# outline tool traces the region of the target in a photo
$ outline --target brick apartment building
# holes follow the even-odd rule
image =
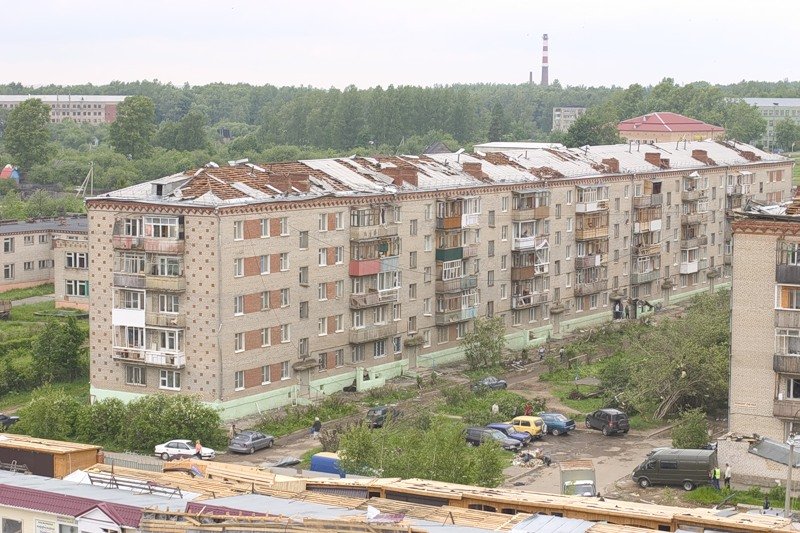
[[[0,300],[3,291],[54,282],[56,306],[88,309],[88,260],[87,217],[76,216],[26,221],[14,221],[0,223],[0,238],[3,244],[2,253],[2,277],[0,281]]]
[[[110,123],[115,121],[117,112],[117,105],[124,100],[127,96],[93,95],[0,95],[0,109],[12,110],[27,99],[38,99],[51,108],[49,120],[53,123],[59,123],[65,120],[81,123]]]
[[[376,386],[410,368],[433,365],[462,357],[459,342],[477,316],[503,316],[510,347],[518,348],[609,318],[622,301],[676,301],[726,282],[729,276],[726,210],[740,205],[745,197],[780,202],[791,188],[791,161],[741,144],[693,142],[649,146],[640,151],[626,144],[575,149],[525,149],[488,153],[311,160],[259,166],[240,162],[224,168],[214,164],[88,199],[91,302],[91,387],[94,398],[117,397],[128,399],[159,391],[190,393],[223,408],[226,419],[320,396],[356,384],[360,389]]]

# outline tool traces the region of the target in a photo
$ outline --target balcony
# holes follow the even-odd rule
[[[112,246],[116,249],[135,250],[139,250],[143,248],[143,239],[138,236],[112,235]]]
[[[708,241],[708,237],[705,235],[687,239],[681,239],[681,249],[689,249],[707,245]]]
[[[457,247],[455,248],[437,248],[435,253],[435,257],[436,261],[450,261],[459,260],[463,259],[463,247]]]
[[[800,310],[790,310],[776,309],[775,314],[775,326],[779,328],[800,328]]]
[[[794,419],[800,409],[800,399],[774,399],[773,404],[773,416],[780,418]]]
[[[732,263],[732,254],[730,253],[724,253],[723,256],[723,264],[726,265],[731,265]]]
[[[523,222],[538,219],[548,218],[550,215],[550,206],[541,206],[536,208],[526,209],[518,209],[512,211],[512,221],[519,222]]]
[[[800,265],[782,264],[778,264],[776,267],[776,271],[775,278],[777,283],[796,284],[800,284]]]
[[[680,263],[680,274],[690,274],[698,272],[705,269],[707,266],[707,259],[699,259],[699,260],[683,262]]]
[[[381,270],[381,259],[368,259],[366,260],[351,260],[349,264],[349,275],[357,277],[362,276],[378,274]]]
[[[380,325],[371,325],[367,327],[357,328],[351,328],[349,332],[349,342],[352,344],[359,344],[396,335],[398,330],[398,321],[392,321],[388,323]]]
[[[656,243],[654,244],[642,244],[635,246],[632,248],[634,256],[641,257],[655,255],[659,255],[661,252],[661,243]]]
[[[636,197],[633,198],[633,207],[638,209],[639,208],[645,208],[662,205],[663,199],[662,194],[658,193],[660,194],[655,194]]]
[[[590,227],[579,229],[575,228],[575,239],[578,240],[607,239],[609,234],[609,226],[601,226],[599,227]]]
[[[471,213],[469,214],[463,214],[461,217],[461,228],[475,227],[479,226],[480,222],[480,213]]]
[[[800,355],[794,354],[775,354],[773,357],[773,369],[775,372],[789,374],[800,374]]]
[[[380,258],[380,272],[398,271],[399,266],[399,256],[388,256]]]
[[[468,275],[463,277],[449,280],[437,280],[435,286],[435,293],[444,293],[459,292],[477,287],[477,275]]]
[[[147,326],[174,327],[186,327],[186,315],[183,313],[166,313],[154,311],[147,311],[145,315],[145,322]]]
[[[351,226],[350,231],[350,239],[353,241],[369,240],[388,237],[394,237],[398,235],[398,225],[394,224],[388,225],[356,226]]]
[[[515,237],[512,241],[512,250],[516,251],[527,250],[535,250],[547,244],[548,235],[544,234],[542,235],[523,237]]]
[[[113,275],[113,285],[117,287],[121,287],[137,289],[145,289],[145,276],[141,274],[115,273]]]
[[[148,252],[170,254],[183,254],[185,249],[185,244],[183,239],[170,239],[149,237],[145,237],[141,238],[143,242],[143,249]]]
[[[630,277],[631,281],[631,284],[635,284],[648,283],[659,279],[659,270],[654,270],[644,273],[631,273]]]
[[[185,354],[181,352],[173,353],[162,352],[133,348],[124,348],[115,347],[112,357],[114,360],[126,363],[150,365],[162,368],[180,369],[185,367],[186,359]]]
[[[539,275],[547,274],[549,269],[549,264],[545,263],[544,264],[524,266],[520,267],[511,267],[511,280],[516,281],[527,280]]]
[[[683,190],[681,193],[681,201],[694,201],[698,200],[707,196],[707,190],[703,189],[704,190],[696,189],[690,190]]]
[[[395,288],[379,291],[371,291],[364,294],[352,294],[350,297],[350,307],[353,309],[361,309],[395,302],[398,300],[399,292],[399,288]]]
[[[186,290],[186,278],[182,276],[147,276],[145,279],[145,288],[151,290],[169,292],[182,292]]]
[[[607,258],[606,254],[595,254],[597,255],[592,255],[580,257],[575,257],[574,260],[575,261],[574,266],[575,269],[582,269],[600,266],[606,262]]]
[[[739,196],[745,194],[749,194],[749,185],[745,186],[741,185],[728,185],[726,188],[727,195],[734,196]]]
[[[653,219],[634,223],[634,233],[641,233],[659,231],[662,229],[662,222],[661,218],[655,218]]]
[[[580,296],[592,294],[606,290],[608,287],[608,279],[591,282],[581,283],[576,283],[574,291],[575,296]]]
[[[462,254],[464,259],[475,257],[479,254],[479,244],[470,244],[462,248],[463,252]]]
[[[512,309],[516,310],[529,308],[549,302],[549,293],[536,293],[524,295],[512,296]]]
[[[462,220],[461,214],[456,216],[446,217],[437,217],[436,222],[436,229],[444,230],[459,229],[461,228]]]
[[[470,320],[477,317],[477,307],[470,308],[452,311],[441,312],[437,311],[435,318],[435,324],[438,326]]]
[[[708,213],[706,212],[695,212],[697,213],[683,214],[681,216],[681,224],[685,225],[689,225],[703,223],[707,221]]]
[[[579,202],[575,204],[575,213],[588,213],[601,211],[605,211],[609,209],[609,203],[608,199],[607,199],[590,202]]]

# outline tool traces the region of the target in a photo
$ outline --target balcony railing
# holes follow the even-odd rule
[[[349,264],[349,275],[357,277],[362,276],[378,274],[381,270],[381,259],[369,259],[367,260],[351,260]]]
[[[543,234],[544,235],[539,235],[524,237],[514,237],[512,243],[512,250],[518,251],[523,250],[533,250],[543,246],[547,241],[549,235]]]
[[[435,292],[440,293],[461,292],[459,291],[471,289],[477,287],[477,275],[468,275],[463,277],[449,280],[437,280],[435,286]]]
[[[476,257],[479,252],[479,244],[470,244],[463,247],[462,252],[463,258],[467,258]]]
[[[549,293],[534,293],[525,295],[525,294],[512,297],[512,309],[518,310],[519,309],[524,309],[543,304],[549,301]]]
[[[582,269],[600,266],[607,261],[607,256],[604,254],[597,254],[593,255],[579,257],[575,257],[575,269]]]
[[[633,208],[644,208],[661,205],[663,201],[662,194],[658,193],[658,194],[647,195],[633,198]]]
[[[680,274],[690,274],[698,272],[705,269],[707,266],[707,259],[699,259],[699,260],[683,262],[680,263]]]
[[[726,188],[726,194],[731,195],[739,195],[743,194],[743,189],[742,185],[728,185]]]
[[[724,253],[723,256],[723,264],[726,265],[731,265],[732,263],[732,254],[728,253]]]
[[[148,326],[175,327],[186,327],[186,315],[183,313],[166,313],[154,311],[147,311],[145,315],[145,321]]]
[[[363,294],[352,294],[350,298],[350,307],[354,309],[359,309],[396,302],[398,300],[399,292],[399,288],[394,288],[392,289],[377,291],[373,291]]]
[[[689,249],[707,245],[708,241],[708,237],[705,235],[687,239],[681,239],[681,249]]]
[[[775,278],[777,283],[796,284],[800,284],[800,265],[782,264],[777,264]]]
[[[541,206],[536,208],[526,209],[517,209],[512,211],[512,220],[516,222],[523,222],[531,220],[548,218],[550,215],[550,206]]]
[[[659,279],[659,270],[651,270],[653,271],[642,273],[631,273],[631,284],[638,284],[651,282]]]
[[[464,321],[476,318],[477,316],[477,307],[473,307],[471,308],[451,311],[441,312],[437,311],[435,318],[435,325],[445,325]]]
[[[587,213],[608,210],[609,208],[609,203],[608,199],[603,199],[605,200],[601,200],[590,202],[579,202],[575,204],[575,213]]]
[[[653,244],[642,244],[632,247],[634,256],[641,257],[661,254],[661,243],[655,243]]]
[[[133,348],[115,347],[112,358],[117,361],[154,366],[162,368],[179,369],[184,368],[186,363],[185,353],[180,352],[172,353],[146,350]]]
[[[605,239],[608,238],[609,232],[609,226],[601,226],[599,227],[587,228],[575,229],[575,239],[578,240]]]
[[[147,276],[145,279],[145,289],[152,290],[170,292],[182,292],[186,290],[186,278],[182,276]]]
[[[456,216],[446,217],[437,217],[436,222],[436,229],[444,230],[457,229],[461,229],[462,219],[461,215]]]
[[[682,190],[681,195],[681,201],[694,201],[703,198],[707,197],[707,189],[694,189],[692,190]]]
[[[470,214],[463,214],[461,218],[461,226],[465,228],[470,227],[477,227],[480,223],[480,213],[472,213]]]
[[[777,309],[775,312],[775,326],[779,328],[800,328],[800,310],[789,310]]]
[[[654,218],[650,220],[634,223],[634,233],[640,233],[660,231],[662,228],[662,222],[661,218]]]
[[[796,354],[774,354],[773,359],[773,370],[778,373],[795,374],[800,374],[800,355]]]
[[[454,248],[437,248],[435,252],[435,260],[444,262],[458,260],[463,259],[463,247],[456,247]]]
[[[392,321],[382,325],[371,325],[367,327],[357,328],[351,328],[349,332],[349,342],[353,344],[359,344],[372,341],[379,339],[388,337],[397,334],[398,328],[398,322]]]
[[[533,265],[518,267],[511,267],[511,277],[512,281],[517,281],[531,279],[536,276],[540,275],[547,274],[549,270],[549,264],[545,263],[546,264]]]
[[[398,224],[388,224],[386,225],[360,226],[351,226],[350,231],[350,239],[354,241],[368,240],[387,237],[393,237],[398,235]]]
[[[148,237],[143,237],[143,249],[148,252],[171,254],[183,254],[185,249],[185,244],[183,239],[171,239]]]
[[[593,294],[607,289],[609,280],[605,279],[592,282],[581,283],[577,283],[574,290],[574,295],[579,296]]]
[[[114,286],[138,289],[144,289],[146,284],[144,274],[139,274],[119,273],[115,272],[113,275],[113,282]]]
[[[706,222],[708,216],[708,212],[696,212],[698,213],[682,214],[681,217],[681,224],[686,225],[697,224]]]
[[[793,419],[800,409],[800,399],[774,399],[773,404],[773,417]]]

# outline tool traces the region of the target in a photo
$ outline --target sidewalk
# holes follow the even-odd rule
[[[54,294],[49,294],[51,295],[35,296],[26,298],[12,301],[12,307],[14,307],[45,302],[52,301],[54,300]]]

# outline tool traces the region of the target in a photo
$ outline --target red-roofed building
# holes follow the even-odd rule
[[[625,120],[618,124],[619,136],[630,141],[638,141],[651,143],[656,142],[665,142],[686,140],[691,141],[697,141],[709,139],[720,139],[724,137],[726,131],[722,127],[713,125],[672,112],[656,112]]]

